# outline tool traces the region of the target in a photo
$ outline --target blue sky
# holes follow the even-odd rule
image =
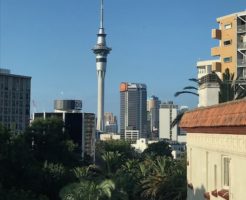
[[[108,58],[108,62],[105,83],[105,111],[112,112],[119,116],[119,86],[120,82],[133,82],[146,83],[148,96],[155,95],[163,101],[172,100],[179,105],[187,105],[194,108],[197,104],[197,97],[186,95],[175,98],[174,93],[190,83],[188,79],[197,76],[196,65],[197,60],[211,59],[210,54],[211,47],[218,45],[218,41],[211,38],[211,28],[219,28],[215,18],[233,13],[242,11],[246,9],[246,0],[188,0],[184,1],[178,0],[104,0],[105,16],[105,30],[107,34],[107,45],[113,49]],[[95,43],[99,25],[99,0],[0,0],[0,67],[10,69],[12,73],[32,76],[32,98],[36,105],[35,111],[53,111],[53,100],[58,99],[82,99],[84,112],[97,112],[97,82],[95,56],[91,50]]]

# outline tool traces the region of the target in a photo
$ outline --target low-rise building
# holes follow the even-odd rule
[[[246,107],[246,99],[237,101],[233,101],[208,107],[195,109],[195,110],[186,112],[181,121],[180,126],[187,131],[187,181],[188,183],[187,200],[202,200],[206,199],[213,200],[246,200],[246,194],[245,190],[246,180]]]
[[[119,134],[111,133],[101,133],[100,136],[100,140],[104,141],[111,140],[119,140],[120,139],[120,135]]]

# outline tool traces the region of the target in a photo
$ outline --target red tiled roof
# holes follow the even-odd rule
[[[246,99],[238,100],[212,106],[201,108],[196,109],[185,113],[180,123],[180,127],[190,132],[194,132],[202,130],[206,132],[211,132],[212,130],[216,132],[220,131],[223,129],[222,133],[228,133],[236,131],[235,129],[241,128],[239,134],[246,134]],[[229,128],[231,130],[228,132]]]

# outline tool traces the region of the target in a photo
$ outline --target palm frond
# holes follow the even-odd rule
[[[193,86],[187,86],[183,88],[183,90],[187,90],[191,89],[198,90],[198,88]]]
[[[199,79],[195,78],[191,78],[188,80],[195,82],[195,83],[199,83]]]
[[[179,91],[175,93],[174,96],[176,97],[180,95],[181,94],[192,94],[196,96],[198,96],[200,95],[196,93],[191,91]]]
[[[172,128],[178,124],[181,120],[185,112],[186,111],[182,112],[178,113],[178,114],[174,120],[173,120],[171,124],[171,128]]]

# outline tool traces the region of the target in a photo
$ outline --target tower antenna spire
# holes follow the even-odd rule
[[[100,15],[100,28],[103,28],[103,21],[104,19],[103,16],[104,18],[103,13],[104,15],[103,10],[103,0],[101,0],[101,4]]]

